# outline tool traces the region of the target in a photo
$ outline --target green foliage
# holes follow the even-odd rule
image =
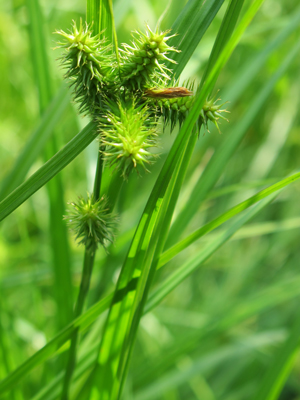
[[[194,85],[189,83],[188,88],[172,87],[168,84],[172,71],[165,66],[166,61],[177,64],[166,54],[179,51],[166,43],[173,36],[167,36],[168,32],[153,32],[147,25],[146,33],[136,32],[131,45],[123,44],[120,63],[110,54],[110,45],[106,44],[105,39],[100,39],[100,34],[94,36],[90,27],[80,21],[79,29],[74,21],[72,31],[68,34],[62,31],[56,31],[67,41],[58,44],[67,51],[62,58],[62,64],[68,69],[65,78],[70,80],[74,95],[74,99],[78,102],[80,111],[89,111],[93,117],[99,120],[99,128],[104,148],[103,153],[107,162],[121,172],[122,176],[127,179],[131,171],[139,165],[144,168],[155,157],[147,150],[156,145],[155,136],[155,127],[157,118],[163,116],[164,126],[170,123],[172,131],[178,121],[182,125],[195,101],[192,90]],[[219,129],[217,121],[220,117],[225,119],[221,114],[224,110],[212,100],[206,100],[195,126],[198,134],[203,124],[208,131],[208,121],[212,121]],[[172,79],[173,84],[177,83]],[[151,101],[147,100],[150,96]]]
[[[205,2],[173,0],[167,10],[167,0],[134,2],[103,0],[87,0],[87,17],[82,5],[64,1],[41,8],[37,0],[25,0],[28,19],[24,19],[24,5],[15,3],[0,11],[1,71],[0,166],[1,173],[0,202],[0,255],[0,398],[4,400],[104,399],[145,400],[177,399],[226,400],[295,400],[299,398],[299,306],[300,290],[299,261],[299,86],[299,44],[300,8],[295,0],[265,1],[261,9],[262,0],[244,1],[230,0],[225,11],[222,0]],[[61,204],[85,192],[93,193],[70,204],[73,229],[85,248],[70,240],[70,250],[61,238],[67,226]],[[62,48],[52,51],[53,31],[59,26]],[[57,58],[61,56],[71,91],[61,84],[62,74]],[[222,123],[224,107],[230,111],[230,124]],[[118,216],[118,230],[111,216],[113,209]],[[71,18],[79,22],[67,33]],[[71,93],[84,119],[70,101]],[[229,102],[223,106],[215,93]],[[50,180],[51,190],[44,190]]]

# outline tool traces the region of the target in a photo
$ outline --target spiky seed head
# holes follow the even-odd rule
[[[180,87],[156,89],[153,96],[151,89],[149,97],[149,89],[145,91],[145,95],[149,98],[148,103],[151,108],[156,106],[158,111],[157,114],[163,117],[164,125],[170,124],[171,132],[177,123],[182,124],[188,115],[190,110],[194,103],[196,97],[191,95],[195,84],[187,81],[186,85],[189,89]],[[204,104],[202,109],[200,110],[199,117],[196,123],[196,128],[199,135],[202,124],[204,126],[205,130],[209,132],[208,127],[208,122],[210,121],[214,123],[220,133],[218,122],[219,118],[228,121],[221,113],[229,112],[221,107],[226,103],[218,104],[219,99],[215,100],[213,99],[207,99]],[[171,96],[164,96],[164,93],[168,93],[171,88]],[[176,92],[179,92],[179,96],[176,98]],[[180,93],[187,93],[184,96]]]
[[[219,119],[222,119],[228,122],[230,121],[221,114],[224,113],[229,113],[229,111],[221,108],[228,102],[221,103],[223,104],[219,104],[217,103],[221,100],[220,99],[216,99],[216,101],[214,97],[206,100],[204,104],[200,114],[200,118],[202,119],[202,122],[207,132],[208,131],[209,133],[208,126],[208,122],[211,121],[215,125],[219,132],[220,134],[221,132],[218,123]]]
[[[134,98],[129,100],[120,100],[116,103],[111,102],[107,99],[107,103],[110,109],[107,114],[105,123],[100,123],[100,132],[102,144],[106,146],[103,152],[105,160],[109,163],[110,166],[114,166],[121,171],[123,177],[127,179],[130,173],[134,168],[137,172],[140,168],[147,170],[146,166],[154,161],[155,155],[148,150],[156,145],[156,139],[155,128],[156,124],[150,116],[148,107],[143,104],[137,105],[137,99]]]
[[[70,33],[62,31],[56,31],[56,33],[63,37],[64,41],[57,44],[66,50],[61,59],[62,64],[67,70],[65,77],[70,79],[74,92],[74,99],[80,103],[80,110],[84,111],[88,110],[93,112],[96,106],[101,104],[103,92],[107,90],[110,84],[110,73],[112,65],[112,60],[109,52],[110,46],[105,43],[105,40],[100,40],[99,35],[93,36],[90,26],[85,22],[84,26],[81,19],[78,28],[74,20]]]
[[[99,200],[95,201],[93,195],[87,193],[87,198],[81,197],[78,198],[77,202],[73,202],[69,203],[72,207],[64,218],[66,219],[69,226],[74,232],[77,240],[79,244],[84,244],[89,251],[94,252],[99,245],[100,244],[106,249],[109,244],[113,242],[114,238],[114,231],[116,227],[116,217],[110,212],[108,202],[104,195]]]
[[[122,85],[131,90],[142,90],[147,83],[155,81],[156,82],[162,82],[170,78],[169,75],[171,71],[162,63],[167,60],[174,63],[176,63],[167,57],[168,52],[179,52],[175,48],[168,45],[167,42],[172,36],[167,36],[168,32],[154,32],[146,25],[146,34],[136,31],[133,37],[132,45],[123,44],[123,49],[121,49],[122,60],[120,72]]]

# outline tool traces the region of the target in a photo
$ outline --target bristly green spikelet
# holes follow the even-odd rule
[[[177,122],[181,125],[188,115],[190,110],[194,103],[195,99],[192,92],[194,85],[193,83],[187,83],[188,89],[183,87],[176,87],[157,89],[149,89],[145,91],[145,95],[149,98],[148,102],[152,107],[156,106],[158,110],[157,115],[163,117],[164,125],[170,124],[170,130],[173,130]],[[215,100],[213,98],[205,101],[204,105],[199,114],[199,117],[196,123],[196,128],[199,135],[201,126],[204,126],[205,130],[209,132],[208,125],[209,121],[213,122],[219,131],[218,120],[221,119],[228,121],[221,113],[229,111],[220,108],[226,103],[218,104],[219,99]]]
[[[150,152],[149,149],[156,146],[155,122],[151,120],[149,113],[148,107],[143,104],[138,105],[137,100],[134,98],[130,100],[118,100],[117,105],[107,99],[107,104],[110,110],[106,116],[107,123],[100,124],[101,141],[105,147],[104,153],[104,158],[110,166],[114,166],[121,171],[122,176],[127,179],[131,171],[140,167],[146,170],[146,165],[152,163],[156,155]]]
[[[170,52],[177,52],[179,51],[165,43],[173,36],[166,37],[168,31],[164,32],[152,32],[148,25],[147,28],[146,34],[139,32],[135,32],[136,36],[132,42],[132,46],[127,44],[123,44],[124,49],[120,50],[122,57],[120,72],[122,85],[129,90],[142,90],[147,83],[152,82],[158,83],[170,79],[168,75],[172,72],[162,63],[166,60],[176,63],[165,55]]]
[[[74,98],[80,105],[80,110],[84,111],[88,110],[92,112],[101,105],[103,93],[107,90],[110,84],[110,73],[112,64],[112,60],[109,54],[110,46],[107,45],[104,40],[100,40],[99,35],[93,36],[92,31],[86,22],[84,26],[81,21],[78,29],[74,20],[73,22],[72,29],[69,34],[62,31],[55,32],[62,36],[66,41],[57,44],[66,49],[65,55],[61,57],[62,65],[67,68],[65,77],[70,79],[74,92]]]
[[[116,225],[116,219],[110,211],[107,200],[103,195],[98,201],[94,201],[93,195],[88,194],[86,199],[82,197],[79,197],[77,202],[69,203],[73,206],[73,210],[68,210],[68,215],[64,216],[68,224],[75,234],[79,244],[84,244],[89,251],[94,252],[100,243],[105,249],[114,239],[114,232]]]
[[[223,112],[229,113],[229,111],[225,109],[221,109],[226,102],[219,104],[217,103],[221,100],[219,99],[214,100],[214,97],[209,100],[208,99],[206,100],[200,113],[199,120],[201,117],[204,127],[209,133],[208,124],[209,121],[213,122],[220,134],[221,132],[218,124],[218,120],[221,119],[225,120],[225,121],[229,122],[230,121],[221,114],[221,113],[225,113]]]

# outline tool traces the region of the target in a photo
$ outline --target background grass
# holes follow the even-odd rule
[[[244,220],[236,220],[196,242],[157,273],[155,280],[158,289],[161,282],[172,278],[174,271],[194,259],[203,266],[197,269],[166,297],[160,305],[150,310],[141,320],[124,394],[124,399],[194,399],[209,400],[271,399],[292,400],[300,398],[298,345],[299,341],[299,228],[299,182],[285,189],[271,204],[243,216]],[[169,246],[266,186],[274,183],[298,170],[300,161],[299,74],[299,11],[296,0],[278,1],[266,0],[218,79],[216,86],[230,113],[230,123],[221,123],[222,136],[212,126],[210,134],[201,135],[195,148],[175,213],[181,217],[172,225]],[[75,299],[79,286],[83,249],[76,246],[70,234],[72,294],[68,293],[68,277],[58,277],[60,271],[53,259],[51,236],[56,237],[60,229],[54,227],[51,211],[54,200],[43,187],[2,222],[0,229],[0,308],[0,377],[3,378],[53,338],[68,319],[70,295]],[[16,1],[2,4],[0,14],[1,70],[0,166],[3,197],[45,163],[41,150],[48,137],[37,137],[32,143],[42,142],[31,163],[22,159],[12,176],[19,174],[13,185],[7,177],[33,132],[38,132],[46,115],[40,116],[41,105],[36,69],[45,72],[36,59],[34,41],[44,34],[52,94],[61,89],[62,72],[58,66],[59,50],[54,50],[56,37],[51,33],[56,29],[68,29],[72,19],[85,18],[85,2],[40,2],[44,22],[37,25],[41,32],[32,35],[31,6],[40,3]],[[88,302],[90,306],[112,291],[140,216],[178,130],[171,135],[166,132],[161,138],[161,156],[148,175],[132,175],[122,189],[121,201],[117,205],[120,216],[118,239],[108,255],[102,250],[98,251]],[[130,31],[144,26],[145,21],[154,29],[159,17],[167,6],[167,1],[120,1],[113,2],[119,43],[130,41]],[[2,398],[10,399],[47,398],[55,398],[55,382],[62,370],[65,346],[60,354],[37,367]],[[93,142],[58,175],[62,181],[64,204],[91,189],[97,154],[97,143]],[[200,81],[225,11],[223,5],[182,73],[183,78],[195,78]],[[76,135],[89,121],[79,116],[73,104],[64,103],[60,95],[59,116],[51,133],[59,149]],[[103,321],[101,317],[83,337],[80,361],[72,394],[75,399],[81,388],[80,378],[95,353],[92,346]],[[163,29],[170,29],[183,7],[185,2],[173,0],[161,24]],[[226,236],[225,244],[209,258],[201,261],[201,253],[222,239]],[[110,170],[104,173],[104,188],[110,180]],[[53,251],[61,262],[65,256],[60,251]],[[63,211],[54,217],[59,221]]]

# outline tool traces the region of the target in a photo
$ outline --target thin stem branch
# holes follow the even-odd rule
[[[74,318],[79,317],[82,313],[84,305],[89,289],[94,263],[96,250],[98,249],[94,245],[91,249],[85,248],[84,263],[82,272],[80,288],[74,312]],[[73,374],[76,364],[78,339],[79,335],[79,330],[77,329],[73,334],[71,338],[71,343],[69,351],[68,358],[61,397],[61,400],[69,400],[69,390]],[[100,198],[103,164],[103,158],[101,150],[100,152],[101,144],[100,142],[96,171],[95,173],[94,190],[93,188],[94,201],[96,201]]]
[[[84,305],[89,289],[92,272],[94,263],[95,255],[95,251],[85,249],[84,262],[81,281],[80,288],[76,304],[75,306],[74,317],[75,318],[79,317],[82,313]],[[69,351],[69,356],[64,379],[61,400],[69,400],[69,388],[76,363],[77,346],[79,333],[79,329],[76,329],[73,334],[71,338],[71,345]]]
[[[103,161],[103,155],[101,147],[101,142],[100,142],[98,154],[97,166],[96,171],[94,183],[94,187],[93,191],[94,199],[95,202],[99,200],[100,196],[101,183],[102,179]]]

